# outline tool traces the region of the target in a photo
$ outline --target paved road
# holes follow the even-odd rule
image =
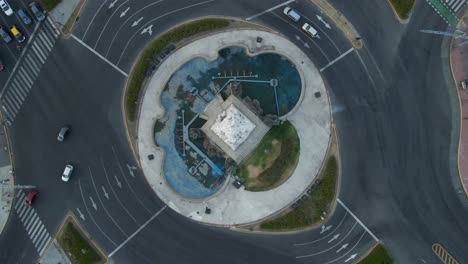
[[[0,254],[1,263],[28,262],[37,258],[42,249],[34,244],[36,228],[42,228],[53,235],[69,210],[84,216],[80,221],[96,242],[118,263],[134,262],[151,263],[156,259],[162,262],[199,263],[215,262],[240,263],[268,263],[321,262],[342,263],[353,254],[361,255],[376,242],[365,227],[383,241],[399,263],[415,263],[421,260],[431,263],[437,261],[430,249],[432,243],[441,243],[461,262],[466,259],[466,230],[461,223],[467,216],[452,186],[449,155],[451,141],[452,115],[446,88],[449,80],[441,63],[441,39],[417,32],[422,26],[442,30],[446,25],[425,2],[419,2],[410,24],[403,27],[396,23],[386,2],[368,1],[360,3],[334,2],[358,29],[366,44],[365,50],[347,52],[351,48],[341,34],[324,28],[313,16],[319,12],[306,1],[291,4],[320,29],[321,40],[310,39],[276,9],[251,20],[272,27],[296,42],[323,70],[323,75],[330,89],[342,152],[343,176],[340,198],[361,221],[362,226],[341,204],[324,229],[285,236],[258,236],[198,225],[165,208],[152,192],[138,170],[130,172],[128,166],[136,165],[127,143],[120,110],[120,102],[125,76],[73,38],[57,40],[44,65],[11,121],[11,130],[18,184],[34,184],[42,191],[34,211],[27,216],[22,212],[13,215],[0,242],[0,248],[12,248]],[[73,34],[125,72],[129,70],[138,52],[152,37],[185,20],[206,15],[224,15],[248,18],[282,2],[278,1],[236,2],[229,1],[183,2],[145,2],[117,5],[110,10],[107,2],[90,1],[84,11]],[[72,124],[72,132],[66,142],[60,144],[54,139],[62,124]],[[60,181],[60,175],[67,162],[77,167],[71,181],[66,184]],[[363,7],[379,11],[362,16]],[[152,24],[152,36],[140,30]],[[140,24],[132,28],[131,24],[141,18]],[[29,226],[21,221],[38,221]],[[335,58],[341,59],[327,67]],[[338,233],[337,239],[327,243]],[[23,89],[17,85],[10,89]]]

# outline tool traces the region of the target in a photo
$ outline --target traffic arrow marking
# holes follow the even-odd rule
[[[120,18],[121,18],[125,16],[126,14],[130,9],[130,7],[127,7],[126,10],[125,9],[122,13],[121,11]]]
[[[80,208],[76,208],[78,212],[81,219],[85,221],[86,220],[84,214],[78,209]]]
[[[118,1],[118,0],[113,1],[115,2],[111,2],[108,8],[110,9],[113,8]]]
[[[321,230],[320,234],[322,234],[327,231],[331,229],[332,225],[327,226],[323,225],[321,226]]]
[[[140,17],[138,20],[134,21],[131,27],[134,27],[138,25],[143,19],[143,17]]]
[[[94,201],[91,196],[89,197],[92,204],[92,206],[97,212],[97,206],[95,202]]]
[[[335,252],[338,253],[342,250],[346,248],[349,244],[348,243],[343,245],[342,244],[341,248],[340,248]]]
[[[316,15],[317,19],[322,22],[325,26],[326,27],[329,29],[331,29],[331,27],[328,23],[324,21],[322,17],[318,15]]]
[[[114,177],[119,188],[121,189],[122,188],[122,184],[121,183],[118,179],[116,175],[114,175]]]
[[[137,170],[137,167],[135,166],[131,166],[128,164],[127,163],[127,167],[131,176],[134,178],[135,178],[133,171]]]
[[[350,260],[352,260],[356,258],[357,254],[355,254],[351,255],[347,260],[346,258],[345,263],[349,261]]]
[[[101,186],[105,197],[109,200],[109,196],[105,189],[103,185]]]
[[[148,33],[151,37],[152,33],[152,29],[153,25],[149,25],[149,26],[145,28],[141,31],[141,35],[142,34]]]
[[[331,240],[328,241],[328,243],[330,243],[335,240],[340,236],[340,234],[336,234],[338,235],[333,236]]]

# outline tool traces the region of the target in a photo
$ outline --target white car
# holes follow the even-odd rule
[[[293,21],[298,22],[300,20],[300,16],[296,11],[289,7],[285,7],[283,11],[283,13],[292,19]]]
[[[305,32],[309,34],[313,37],[320,38],[316,29],[315,29],[310,25],[308,23],[304,23],[304,26],[303,24],[302,28]]]
[[[68,182],[70,178],[74,168],[73,166],[68,164],[68,166],[67,164],[62,175],[62,181],[67,182]]]
[[[8,16],[9,16],[13,15],[13,11],[9,4],[5,1],[7,0],[0,0],[0,6],[4,13]]]

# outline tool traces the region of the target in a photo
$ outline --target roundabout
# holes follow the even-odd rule
[[[177,212],[196,221],[223,226],[245,224],[261,220],[278,212],[290,205],[307,190],[320,170],[330,144],[331,119],[329,98],[323,82],[316,67],[299,48],[282,36],[268,31],[252,29],[234,29],[203,37],[175,50],[156,70],[145,88],[138,123],[138,150],[143,171],[147,180],[160,199]],[[287,121],[296,129],[300,149],[296,166],[290,176],[277,186],[268,190],[255,192],[235,187],[232,183],[237,180],[237,165],[253,151],[270,127]],[[276,72],[257,62],[263,58],[268,62],[275,60]],[[237,73],[227,72],[233,65],[251,69]],[[205,143],[196,145],[198,137],[205,137]],[[237,55],[245,52],[249,57],[239,59]],[[209,154],[211,148],[215,148],[220,155]],[[292,66],[298,71],[289,71]]]

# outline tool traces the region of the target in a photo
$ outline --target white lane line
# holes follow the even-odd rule
[[[303,246],[315,243],[325,239],[332,235],[336,230],[338,230],[341,225],[344,221],[344,220],[348,214],[347,210],[345,213],[345,214],[342,219],[338,225],[335,229],[325,236],[319,239],[309,242],[293,244],[293,246]]]
[[[461,5],[468,3],[465,1],[461,1],[460,4],[453,9],[455,11],[453,12],[458,12],[458,10],[463,6]]]
[[[373,238],[376,242],[379,242],[379,239],[363,224],[350,210],[340,199],[337,199],[337,202],[345,208],[353,217]]]
[[[19,96],[20,96],[22,102],[24,102],[25,96],[26,95],[22,93],[22,90],[17,87],[15,83],[12,82],[10,88],[11,86],[12,91],[13,91]]]
[[[42,223],[41,219],[38,224],[31,234],[30,235],[31,241],[36,234],[38,230],[39,231],[41,228],[42,227],[43,229],[44,225]]]
[[[116,198],[118,202],[121,206],[132,219],[135,223],[136,224],[138,225],[138,223],[136,220],[123,204],[119,198],[119,197],[114,190],[111,183],[110,182],[108,175],[107,170],[105,167],[105,165],[103,160],[101,157],[101,163],[104,170],[105,175],[108,183],[112,192]],[[114,175],[116,178],[117,179],[116,175]]]
[[[167,208],[167,205],[165,205],[149,219],[139,228],[129,237],[113,251],[108,255],[108,258],[110,258],[127,243],[136,235],[143,229],[153,220],[165,209]]]
[[[24,206],[20,207],[20,208],[17,212],[18,216],[21,218],[25,211],[27,211],[27,206],[22,205]]]
[[[19,190],[17,194],[16,193],[16,198],[17,198],[22,194],[23,194],[22,190]],[[15,209],[16,211],[16,208]]]
[[[331,66],[338,61],[344,57],[351,52],[354,51],[354,48],[350,48],[349,50],[342,54],[338,57],[333,60],[326,65],[320,69],[320,72],[322,72],[326,69]]]
[[[20,199],[19,197],[15,205],[15,210],[17,210],[19,205],[20,204],[21,204],[24,198],[24,193],[20,192]]]
[[[305,258],[321,254],[326,252],[336,247],[342,243],[352,232],[357,224],[357,222],[354,223],[354,224],[347,234],[338,242],[333,246],[326,249],[322,251],[311,254],[299,256],[294,257],[297,259],[304,258]]]
[[[42,224],[41,223],[39,230],[38,228],[38,232],[34,234],[34,232],[31,236],[32,242],[35,243],[36,241],[36,240],[43,231],[45,226]]]
[[[99,35],[95,45],[94,44],[94,48],[95,50],[100,40],[108,25],[110,21],[113,17],[116,12],[124,5],[130,0],[126,0],[126,1],[120,4],[114,11],[108,19],[106,23],[102,29]],[[126,12],[125,10],[125,14],[129,9],[128,7]]]
[[[338,260],[339,260],[347,255],[359,244],[361,240],[364,236],[366,233],[366,232],[365,230],[359,239],[350,250],[338,258],[334,260],[324,263],[325,264],[329,264],[337,261]]]
[[[55,25],[51,18],[49,17],[51,16],[47,16],[47,21],[49,22],[48,25],[49,25],[53,28],[56,33],[57,34],[55,34],[57,38],[60,34],[60,31],[58,29]]]
[[[33,224],[29,227],[31,228],[26,229],[28,230],[28,235],[30,235],[32,231],[37,225],[40,221],[40,217],[37,217]]]
[[[35,248],[39,247],[38,246],[42,241],[45,237],[47,237],[48,234],[46,229],[44,228],[42,232],[41,230],[41,233],[37,236],[36,241],[33,241]]]
[[[31,222],[29,221],[33,221],[33,219],[34,219],[36,215],[34,211],[35,210],[31,210],[32,213],[29,214],[27,220],[26,218],[26,222],[25,220],[23,224],[25,227]]]
[[[112,150],[116,161],[121,172],[122,176],[129,187],[129,188],[133,194],[137,199],[141,205],[145,208],[147,212],[151,214],[151,212],[144,204],[136,194],[133,189],[130,185],[128,181],[125,176],[125,174],[119,160],[118,159],[117,155],[113,147],[112,146]]]
[[[107,0],[105,0],[98,9],[96,13],[94,15],[85,31],[85,32],[82,38],[84,40],[93,22],[97,15],[105,4],[106,4]]]
[[[292,2],[295,2],[295,0],[291,0],[287,1],[281,4],[279,4],[262,12],[256,14],[245,19],[248,21],[253,19],[264,14],[272,11],[278,8],[288,4]]]
[[[48,244],[51,239],[50,235],[47,241],[47,242],[42,245],[39,246],[38,251],[39,252],[39,256],[43,256],[42,255],[47,247]],[[42,248],[40,251],[41,246]]]
[[[85,201],[81,185],[81,181],[79,178],[79,182],[78,182],[81,195],[83,203],[85,207],[85,208],[89,215],[91,219],[96,226],[101,232],[110,242],[116,246],[118,245],[109,237],[107,235],[96,222],[91,214]]]
[[[81,40],[75,36],[76,35],[71,34],[71,37],[81,44],[96,55],[111,66],[118,71],[123,75],[126,77],[128,77],[128,74],[119,68],[114,64],[108,60],[104,57],[89,46]]]
[[[155,21],[167,16],[174,14],[180,11],[207,4],[216,1],[214,0],[209,0],[201,2],[200,2],[190,5],[174,10],[171,11],[161,15],[148,21],[137,30],[135,30],[134,34],[129,38],[124,48],[121,52],[121,54],[118,61],[117,60],[117,65],[119,64],[128,47],[130,43],[136,35],[142,31],[147,26]]]
[[[28,210],[30,211],[26,214],[25,214],[23,218],[21,218],[21,221],[23,224],[24,225],[29,221],[33,214],[32,215],[33,210]]]
[[[101,203],[102,207],[108,216],[111,220],[117,227],[122,233],[125,237],[129,237],[128,236],[123,230],[117,223],[114,219],[110,214],[106,208],[102,201],[95,185],[94,178],[90,167],[88,167],[91,178],[92,184],[94,188],[99,201]]]

